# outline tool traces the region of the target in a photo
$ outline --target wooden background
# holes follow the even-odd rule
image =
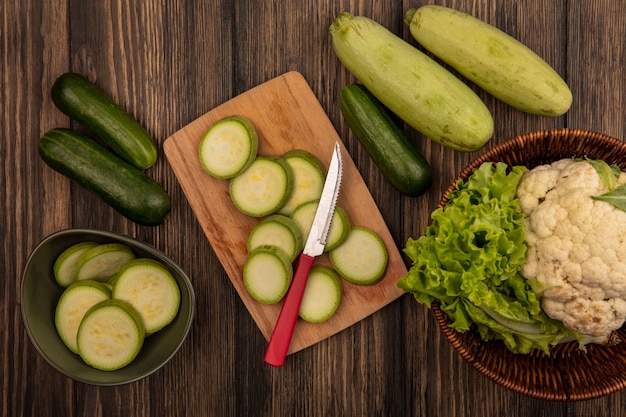
[[[348,148],[400,249],[408,237],[420,234],[445,187],[475,155],[446,150],[407,128],[406,134],[431,163],[436,177],[430,191],[420,198],[404,198],[388,185],[341,118],[337,98],[342,87],[354,80],[335,58],[326,29],[341,11],[371,17],[407,40],[412,41],[401,16],[410,7],[418,7],[427,1],[308,0],[273,2],[234,1],[8,0],[0,3],[0,170],[0,238],[4,255],[0,265],[0,361],[2,365],[0,411],[3,416],[202,416],[403,416],[618,416],[626,406],[626,393],[620,392],[595,400],[571,403],[555,403],[524,397],[496,385],[458,357],[438,328],[431,313],[406,295],[345,331],[289,357],[284,367],[275,370],[261,360],[267,343],[235,291],[201,229],[161,148],[163,141],[179,129],[230,98],[289,70],[302,72]],[[31,250],[49,233],[72,227],[96,228],[131,235],[154,245],[178,263],[190,276],[198,298],[196,318],[188,339],[168,364],[147,379],[119,387],[98,387],[76,383],[56,371],[37,354],[26,335],[20,312],[21,274]],[[490,145],[527,131],[560,127],[584,128],[625,139],[626,77],[626,2],[622,0],[438,0],[433,3],[451,6],[479,17],[518,38],[547,60],[566,80],[573,91],[574,103],[567,115],[554,119],[522,114],[479,91],[495,118],[495,135]],[[162,226],[144,227],[129,222],[95,197],[45,166],[37,154],[37,139],[52,126],[76,126],[55,108],[48,93],[55,78],[69,69],[87,75],[144,124],[160,146],[160,160],[148,173],[166,187],[173,200],[172,213]]]

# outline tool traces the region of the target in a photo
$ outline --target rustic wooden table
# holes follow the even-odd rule
[[[444,149],[406,128],[408,137],[429,160],[436,175],[430,191],[418,198],[403,197],[388,185],[343,121],[337,101],[341,87],[354,80],[331,51],[327,27],[342,10],[373,18],[411,42],[410,34],[402,21],[403,11],[426,2],[361,0],[260,2],[236,1],[111,1],[7,0],[0,4],[1,107],[0,140],[0,236],[4,257],[0,265],[0,361],[2,365],[0,413],[4,416],[120,416],[195,416],[382,415],[571,416],[616,416],[626,407],[626,393],[620,392],[595,400],[563,403],[538,400],[511,392],[483,376],[456,354],[436,325],[431,312],[406,295],[340,333],[290,356],[283,368],[273,368],[262,363],[266,341],[237,294],[203,232],[162,150],[163,141],[176,131],[227,100],[292,69],[302,73],[346,145],[373,196],[399,248],[422,231],[441,194],[460,169],[476,156]],[[20,311],[21,275],[30,251],[49,233],[72,227],[95,228],[130,235],[158,247],[180,265],[191,278],[197,297],[197,313],[188,339],[168,364],[144,380],[117,387],[98,387],[75,382],[56,371],[39,356],[27,337]],[[488,0],[440,0],[435,2],[469,12],[517,37],[547,60],[569,83],[575,100],[567,115],[553,119],[523,114],[480,92],[495,118],[495,134],[489,146],[526,131],[572,126],[602,132],[618,138],[626,138],[626,17],[624,0],[530,0],[521,2]],[[157,141],[161,152],[158,163],[146,172],[165,186],[173,201],[171,214],[160,227],[143,227],[126,220],[93,195],[46,167],[37,153],[37,140],[46,130],[58,126],[76,126],[54,107],[49,92],[55,77],[71,69],[95,81],[142,122]]]

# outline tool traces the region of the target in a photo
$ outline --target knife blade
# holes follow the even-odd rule
[[[299,311],[309,272],[314,262],[315,258],[323,253],[334,213],[343,175],[343,163],[339,144],[336,142],[334,148],[319,204],[303,250],[299,257],[297,267],[289,290],[287,294],[268,345],[264,359],[267,364],[278,367],[283,365],[289,348]]]

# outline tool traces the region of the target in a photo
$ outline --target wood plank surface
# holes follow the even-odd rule
[[[412,144],[429,160],[435,174],[432,188],[420,198],[403,197],[390,186],[343,121],[337,100],[342,87],[354,79],[332,52],[327,29],[335,17],[343,11],[371,17],[417,47],[401,17],[407,9],[429,3],[446,5],[476,16],[523,41],[549,63],[568,81],[574,97],[572,108],[562,118],[543,118],[518,112],[473,86],[495,117],[495,134],[488,147],[525,131],[563,127],[594,130],[626,139],[626,24],[626,0],[478,0],[378,1],[354,0],[259,2],[236,0],[191,1],[69,0],[0,1],[0,190],[0,240],[5,258],[0,263],[0,390],[0,415],[5,416],[393,416],[483,416],[615,417],[625,413],[626,392],[619,392],[596,400],[560,403],[531,399],[495,384],[459,357],[441,333],[430,311],[405,295],[344,330],[290,356],[283,367],[275,369],[264,364],[261,357],[268,342],[223,268],[163,150],[167,138],[224,102],[282,74],[297,70],[303,75],[354,162],[398,248],[421,233],[443,190],[475,155],[455,152],[433,143],[400,123]],[[121,387],[96,387],[74,382],[48,365],[31,345],[23,325],[20,310],[21,274],[32,248],[48,234],[69,227],[91,227],[130,235],[161,249],[188,273],[197,295],[197,313],[189,337],[169,363],[148,378]],[[37,154],[37,139],[49,128],[62,126],[85,130],[60,113],[49,98],[50,87],[58,75],[71,69],[93,80],[147,127],[160,148],[159,162],[145,172],[164,185],[174,202],[168,219],[158,227],[142,227],[128,221],[90,193],[45,166]]]
[[[248,254],[246,246],[249,234],[260,219],[245,215],[237,210],[230,198],[228,181],[213,178],[204,171],[198,158],[198,151],[201,139],[213,123],[230,116],[244,116],[252,122],[259,136],[258,155],[279,156],[296,149],[306,150],[318,158],[327,169],[335,142],[339,143],[342,150],[344,164],[342,185],[337,203],[347,214],[351,225],[369,228],[381,236],[389,254],[389,262],[383,278],[373,286],[353,285],[343,279],[343,296],[336,313],[327,322],[315,324],[299,320],[294,331],[289,353],[298,351],[322,340],[350,326],[389,304],[404,293],[397,287],[397,280],[408,272],[403,258],[359,172],[330,121],[304,78],[299,72],[291,71],[266,82],[220,105],[170,136],[164,143],[164,151],[203,230],[241,298],[267,340],[273,331],[282,303],[267,305],[258,302],[248,293],[243,282],[243,270]],[[316,259],[316,263],[331,265],[327,253]]]

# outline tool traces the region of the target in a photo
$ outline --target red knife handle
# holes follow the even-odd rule
[[[304,254],[300,255],[297,267],[289,290],[286,296],[274,329],[271,336],[265,356],[265,362],[270,365],[278,367],[283,365],[289,348],[299,311],[309,272],[314,262],[315,258]]]

